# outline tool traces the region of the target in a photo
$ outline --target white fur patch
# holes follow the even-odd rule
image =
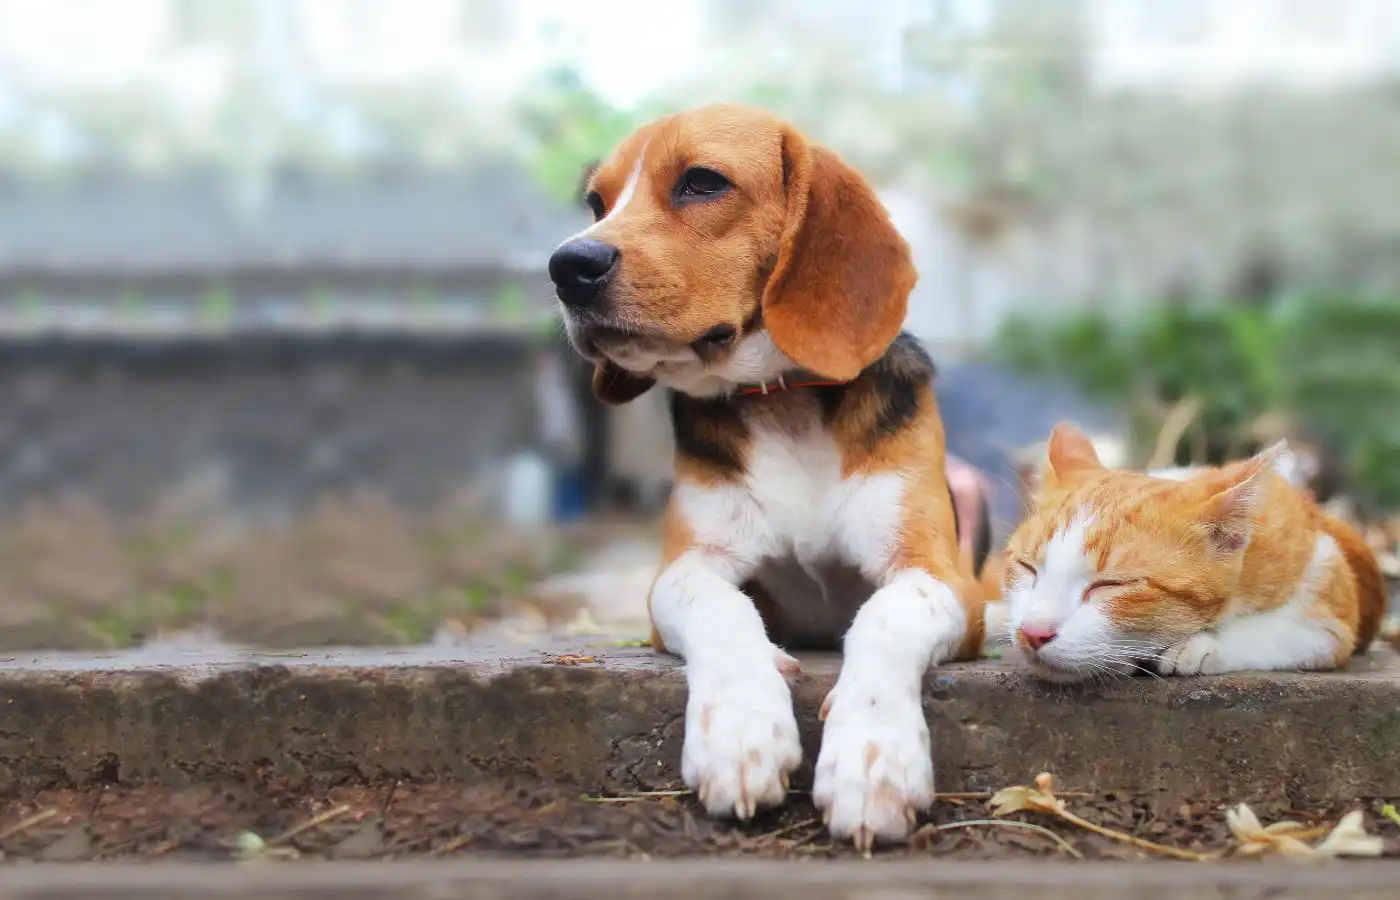
[[[869,579],[886,571],[900,533],[904,480],[898,473],[843,477],[840,450],[814,414],[810,427],[789,431],[754,422],[745,462],[746,473],[741,485],[704,488],[682,483],[676,487],[676,503],[700,544],[730,546],[735,557],[754,567],[764,560],[793,559],[812,577],[821,580],[824,565],[842,560],[864,571]]]
[[[649,146],[649,141],[639,153],[635,162],[613,206],[604,217],[583,230],[576,237],[586,236],[592,233],[614,217],[620,214],[630,202],[634,196],[643,172],[646,153]]]
[[[1102,598],[1090,596],[1086,603],[1085,592],[1100,573],[1084,548],[1093,513],[1082,509],[1052,535],[1038,564],[1036,577],[1024,572],[1014,573],[1007,586],[1006,639],[1017,647],[1038,675],[1053,680],[1080,680],[1098,675],[1134,671],[1138,655],[1151,650],[1144,643],[1121,633],[1103,610]],[[1016,642],[1017,631],[1023,626],[1042,633],[1054,633],[1054,637],[1037,652],[1027,650]]]
[[[626,342],[599,348],[608,358],[622,368],[637,374],[655,376],[663,366],[687,367],[700,364],[699,358],[692,347],[654,338],[633,336]]]
[[[1068,522],[1054,532],[1045,547],[1043,559],[1037,562],[1037,574],[1022,573],[1015,578],[1008,593],[1009,625],[1014,641],[1015,631],[1024,626],[1037,630],[1057,633],[1056,641],[1065,635],[1071,620],[1082,607],[1083,593],[1096,576],[1096,568],[1085,552],[1085,541],[1094,516],[1088,510],[1080,510]]]
[[[1313,555],[1287,603],[1268,611],[1241,615],[1226,619],[1214,633],[1199,633],[1170,648],[1157,666],[1162,674],[1195,675],[1254,670],[1258,671],[1331,668],[1340,649],[1353,638],[1343,626],[1317,607],[1317,598],[1338,565],[1344,565],[1344,559],[1334,539],[1323,532],[1316,537]]]
[[[651,604],[654,621],[668,648],[685,658],[689,691],[681,773],[711,814],[748,819],[761,807],[776,805],[785,799],[789,773],[801,763],[802,754],[789,690],[779,666],[787,658],[768,639],[752,601],[734,586],[750,567],[742,560],[693,550],[681,556],[661,574],[653,590]]]
[[[765,329],[742,337],[732,351],[713,365],[708,365],[692,352],[688,358],[666,360],[658,359],[654,374],[660,384],[697,397],[725,396],[732,393],[736,386],[743,384],[769,384],[777,387],[784,374],[795,369],[795,364],[777,348]]]

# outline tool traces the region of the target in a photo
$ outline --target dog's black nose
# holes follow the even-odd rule
[[[556,286],[558,295],[566,306],[577,307],[586,305],[595,300],[620,256],[618,249],[597,239],[581,237],[569,241],[559,247],[551,256],[548,267],[550,276]]]

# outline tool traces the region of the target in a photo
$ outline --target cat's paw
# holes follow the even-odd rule
[[[1158,672],[1163,675],[1206,675],[1221,674],[1227,670],[1219,639],[1214,633],[1200,632],[1167,649],[1157,663]]]

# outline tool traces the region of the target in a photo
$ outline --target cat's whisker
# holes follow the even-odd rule
[[[1092,668],[1097,672],[1110,676],[1116,679],[1123,679],[1125,676],[1110,666],[1097,663],[1091,663]],[[1105,683],[1096,678],[1096,682],[1101,683]]]

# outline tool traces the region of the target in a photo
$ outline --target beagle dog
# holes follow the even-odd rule
[[[821,710],[824,726],[812,793],[833,834],[868,850],[877,839],[900,839],[934,799],[934,769],[922,698],[923,677],[932,664],[979,655],[984,615],[975,573],[962,563],[945,465],[944,434],[932,387],[934,366],[918,342],[901,331],[915,274],[909,249],[866,181],[839,157],[766,112],[718,104],[658,119],[629,136],[589,178],[586,195],[596,223],[558,247],[549,263],[571,342],[594,365],[593,390],[605,403],[624,403],[657,386],[668,389],[676,449],[676,480],[666,516],[662,565],[649,597],[653,646],[684,658],[688,690],[682,774],[711,815],[749,818],[760,808],[781,804],[803,755],[787,679],[799,666],[784,648],[843,649],[842,669]]]

